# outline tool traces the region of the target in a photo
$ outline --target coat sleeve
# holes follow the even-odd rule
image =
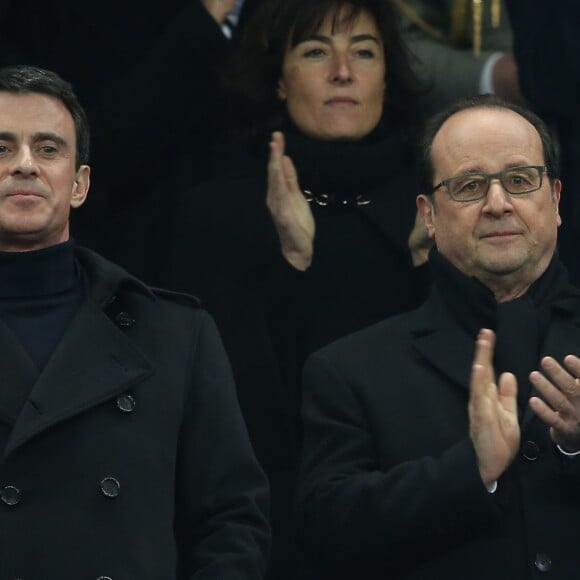
[[[194,337],[190,392],[185,407],[177,462],[175,519],[176,533],[179,549],[180,571],[179,578],[203,579],[256,580],[264,577],[270,542],[270,530],[268,521],[269,492],[267,479],[254,454],[239,407],[229,363],[213,320],[205,311],[200,311],[201,323]]]
[[[360,396],[322,351],[311,356],[305,365],[303,402],[304,436],[303,461],[297,508],[306,551],[310,558],[324,563],[323,567],[343,569],[362,561],[375,563],[378,569],[401,569],[420,555],[425,558],[457,539],[467,530],[501,518],[503,512],[497,497],[487,493],[478,474],[473,446],[467,437],[437,455],[393,462],[386,466],[384,458],[379,460],[379,446],[384,445],[372,431]]]

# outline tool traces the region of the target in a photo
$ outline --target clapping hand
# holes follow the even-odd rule
[[[580,359],[573,355],[569,355],[564,358],[563,367],[553,357],[544,357],[541,362],[542,372],[535,371],[530,374],[530,381],[544,398],[531,397],[529,403],[536,415],[550,427],[550,434],[554,442],[560,445],[565,451],[574,452],[580,451]]]
[[[499,478],[512,462],[519,447],[520,437],[517,408],[517,381],[512,373],[502,373],[496,386],[493,364],[493,354],[495,342],[495,333],[488,329],[482,329],[477,338],[470,385],[470,398],[468,408],[470,425],[469,429],[471,438],[477,457],[480,474],[484,484],[488,487]]]
[[[223,24],[226,18],[230,12],[234,9],[237,0],[201,0],[203,5],[215,21],[219,24]]]
[[[268,189],[266,203],[272,217],[277,230],[281,245],[282,254],[288,262],[298,270],[305,271],[311,264],[313,253],[313,245],[315,230],[315,224],[311,209],[299,186],[297,172],[291,159],[284,154],[285,144],[284,137],[281,132],[273,132],[270,144],[270,157],[268,165]]]
[[[408,239],[408,244],[411,255],[413,266],[419,266],[425,263],[428,259],[429,250],[434,246],[434,241],[430,236],[427,228],[424,222],[421,212],[418,210],[416,213],[414,225]]]

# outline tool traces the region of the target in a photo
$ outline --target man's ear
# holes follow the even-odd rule
[[[559,227],[562,222],[559,210],[560,197],[562,188],[562,183],[560,179],[555,179],[552,186],[552,196],[555,207],[555,209],[557,216],[557,223]]]
[[[85,202],[90,185],[90,167],[87,165],[82,165],[77,172],[77,174],[73,186],[70,204],[72,208],[78,208]]]
[[[435,228],[434,221],[435,211],[434,200],[430,197],[424,194],[419,194],[416,199],[417,208],[421,214],[430,239],[435,239]]]

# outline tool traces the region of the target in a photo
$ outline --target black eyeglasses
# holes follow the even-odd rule
[[[495,173],[470,173],[456,176],[443,180],[432,189],[431,194],[444,185],[453,200],[459,202],[467,202],[480,200],[487,195],[492,179],[499,179],[503,187],[510,195],[517,196],[530,193],[541,188],[543,174],[547,172],[547,166],[521,166],[506,169]]]

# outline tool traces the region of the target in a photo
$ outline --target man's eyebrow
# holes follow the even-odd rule
[[[34,142],[49,141],[53,141],[58,144],[62,146],[68,146],[68,142],[61,136],[55,133],[51,132],[38,132],[33,135],[32,140]],[[0,131],[0,140],[5,141],[15,142],[19,139],[15,133],[7,131]]]
[[[53,141],[58,144],[62,146],[68,146],[68,142],[61,136],[55,133],[51,132],[38,132],[33,135],[33,142],[48,141]]]

